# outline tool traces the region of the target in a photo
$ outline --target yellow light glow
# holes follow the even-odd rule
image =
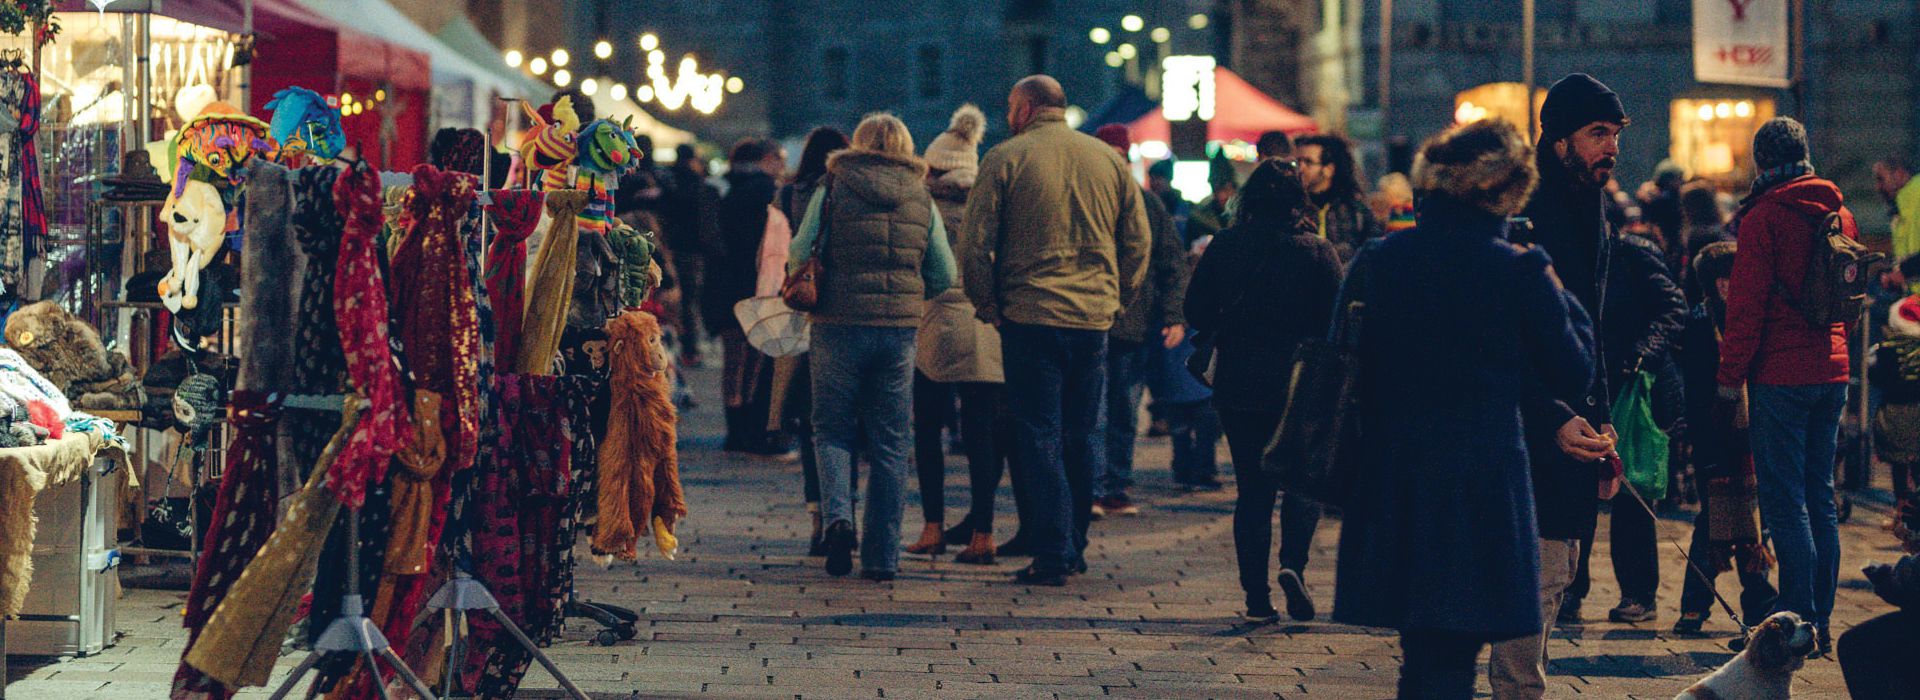
[[[628,87],[621,83],[613,83],[609,89],[609,96],[616,101],[623,101],[627,99],[628,95]]]
[[[648,62],[653,65],[663,65],[666,57],[664,51],[656,49],[648,51]]]
[[[583,94],[590,96],[595,95],[598,91],[599,86],[598,81],[592,78],[586,78],[581,83],[580,89]]]
[[[342,103],[349,103],[353,102],[353,97],[351,93],[343,92],[340,99]]]
[[[1096,27],[1089,31],[1089,37],[1092,42],[1096,44],[1107,44],[1111,39],[1111,32],[1107,29],[1103,27]]]
[[[1116,52],[1109,51],[1105,56],[1105,63],[1111,67],[1119,67],[1124,64],[1124,59]]]
[[[1122,59],[1132,59],[1136,57],[1138,53],[1137,49],[1132,43],[1123,43],[1118,46],[1116,50],[1119,55]]]
[[[572,76],[568,70],[561,69],[554,72],[553,79],[556,85],[562,87],[566,87],[571,81]]]
[[[652,51],[658,48],[659,44],[659,39],[655,34],[647,33],[641,36],[639,40],[639,46],[644,51]]]
[[[725,89],[730,93],[738,94],[744,89],[744,81],[740,78],[736,76],[727,79],[725,85]]]
[[[1198,13],[1189,17],[1187,23],[1190,29],[1197,30],[1203,30],[1209,25],[1210,21],[1209,16],[1203,13]]]
[[[1151,39],[1157,43],[1166,43],[1170,41],[1170,30],[1164,27],[1159,27],[1152,30],[1150,34]]]
[[[509,50],[504,53],[504,62],[510,67],[519,67],[524,59],[523,54],[517,50]]]
[[[1698,117],[1703,121],[1711,121],[1714,117],[1714,110],[1711,105],[1703,104],[1698,107],[1697,112]]]
[[[1732,115],[1732,105],[1727,102],[1719,102],[1714,107],[1714,114],[1716,118],[1726,118]]]
[[[1743,118],[1750,117],[1753,113],[1753,103],[1749,101],[1741,101],[1734,106],[1734,112],[1736,116]]]
[[[528,67],[531,72],[535,75],[542,75],[546,73],[548,66],[547,62],[544,58],[536,57],[529,62]]]
[[[376,101],[383,101],[386,99],[387,95],[384,89],[377,89],[373,99]]]
[[[570,54],[563,48],[554,50],[551,55],[551,63],[556,67],[563,67],[567,65],[570,59]]]
[[[697,59],[691,54],[685,55],[680,63],[681,70],[685,72],[697,72],[698,68]]]
[[[635,99],[640,102],[651,102],[654,97],[654,91],[651,85],[642,84],[635,88]]]
[[[594,45],[593,50],[596,57],[604,60],[610,58],[612,53],[612,47],[611,43],[605,40],[600,40]]]
[[[1139,15],[1125,15],[1121,21],[1121,25],[1124,30],[1131,32],[1139,32],[1144,26],[1144,21]]]

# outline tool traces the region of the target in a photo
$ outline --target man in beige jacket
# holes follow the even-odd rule
[[[1057,80],[1038,74],[1017,82],[1009,96],[1008,123],[1015,136],[986,153],[964,217],[968,229],[959,255],[966,292],[982,320],[999,326],[1006,374],[1006,405],[1013,431],[1013,458],[1022,465],[1030,512],[1021,514],[1022,534],[1032,538],[1033,563],[1014,576],[1021,583],[1057,586],[1087,567],[1083,555],[1092,501],[1092,472],[1098,446],[1097,417],[1103,403],[1107,330],[1144,281],[1150,238],[1144,203],[1124,161],[1104,143],[1065,124],[1066,97]]]

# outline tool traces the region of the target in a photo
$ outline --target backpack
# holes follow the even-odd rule
[[[1799,297],[1786,293],[1782,285],[1776,284],[1789,306],[1799,313],[1816,329],[1837,323],[1848,323],[1858,320],[1867,301],[1870,267],[1884,257],[1845,234],[1845,219],[1840,209],[1826,214],[1812,238],[1810,254]]]

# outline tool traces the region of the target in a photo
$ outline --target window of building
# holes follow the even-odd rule
[[[943,53],[939,46],[921,46],[918,52],[918,66],[917,79],[918,95],[925,99],[936,99],[942,97],[944,86]]]
[[[1752,138],[1759,126],[1775,116],[1776,106],[1774,100],[1766,98],[1712,97],[1673,100],[1670,111],[1671,159],[1698,176],[1729,182],[1746,182],[1755,176],[1750,152]]]
[[[848,71],[849,67],[848,50],[842,47],[833,47],[826,50],[823,59],[823,68],[825,72],[825,90],[828,98],[834,100],[846,100],[849,95],[849,80]]]
[[[1524,131],[1529,123],[1527,92],[1525,84],[1514,82],[1484,84],[1455,94],[1454,122],[1463,124],[1490,118],[1505,120]],[[1536,111],[1544,101],[1546,89],[1534,90],[1533,106]]]
[[[1029,67],[1028,74],[1043,74],[1047,72],[1048,43],[1047,36],[1032,36],[1027,41],[1027,48]]]

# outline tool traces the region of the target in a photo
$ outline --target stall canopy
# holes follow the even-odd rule
[[[1256,142],[1261,133],[1276,130],[1295,135],[1318,132],[1318,125],[1312,118],[1295,111],[1262,92],[1228,69],[1216,66],[1214,73],[1215,91],[1214,117],[1208,122],[1208,140]],[[1171,141],[1171,128],[1160,107],[1156,107],[1128,124],[1135,142],[1157,141],[1166,142]]]
[[[487,39],[465,14],[460,14],[435,32],[433,36],[451,50],[458,53],[518,89],[514,90],[501,90],[504,95],[538,99],[554,89],[544,82],[527,76],[519,71],[508,67],[503,63],[500,50]]]
[[[493,90],[503,95],[523,97],[535,96],[524,81],[510,79],[491,67],[498,62],[497,52],[494,59],[485,63],[477,63],[424,30],[385,0],[296,0],[313,13],[331,21],[338,27],[372,36],[427,55],[430,59],[432,75],[435,83],[458,82],[470,83],[480,90]]]

